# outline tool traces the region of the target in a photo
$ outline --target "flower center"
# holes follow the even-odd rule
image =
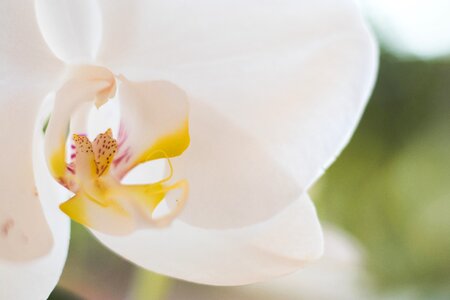
[[[45,142],[47,161],[51,174],[60,183],[74,193],[73,197],[60,205],[61,210],[74,220],[95,230],[117,235],[132,233],[135,229],[167,225],[176,217],[182,208],[187,197],[188,185],[185,179],[169,184],[173,172],[170,158],[181,155],[189,145],[188,102],[186,93],[172,83],[165,81],[151,81],[133,82],[122,76],[116,77],[109,69],[99,66],[81,65],[72,67],[67,78],[55,94],[53,111],[45,130]],[[114,138],[111,128],[100,134],[92,141],[84,134],[87,125],[86,111],[79,113],[85,105],[90,109],[94,103],[98,110],[117,94],[120,107],[120,126],[118,140]],[[146,184],[122,184],[123,177],[136,167],[147,162],[164,158],[171,173],[160,181]],[[66,149],[68,132],[74,132],[71,159],[67,164]],[[162,216],[156,216],[155,209],[167,204],[169,212]]]
[[[74,220],[93,229],[116,235],[128,234],[140,225],[162,226],[167,225],[182,207],[187,196],[187,181],[180,181],[172,185],[164,184],[172,177],[172,165],[167,157],[170,169],[169,176],[155,183],[139,185],[123,185],[115,174],[110,172],[110,168],[113,164],[115,154],[118,150],[118,142],[113,138],[112,130],[108,129],[105,133],[100,133],[92,143],[84,134],[73,134],[73,147],[74,152],[71,156],[72,162],[66,166],[69,174],[66,178],[65,186],[76,195],[60,206],[61,210]],[[154,213],[156,209],[169,194],[176,191],[180,192],[176,201],[176,207],[168,214],[160,218],[155,218]]]

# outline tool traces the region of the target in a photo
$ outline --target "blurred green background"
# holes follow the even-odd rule
[[[429,60],[394,55],[382,49],[378,79],[374,92],[359,126],[350,144],[313,189],[313,196],[321,219],[344,229],[360,241],[366,252],[365,265],[373,283],[373,294],[375,299],[450,299],[450,77],[450,60],[445,58]],[[67,264],[59,285],[50,299],[166,299],[177,282],[136,268],[104,248],[83,227],[73,224],[72,240]],[[183,299],[191,300],[186,294]]]
[[[378,82],[361,123],[351,142],[336,162],[319,182],[320,187],[316,203],[321,217],[342,227],[361,241],[367,252],[367,265],[380,289],[414,289],[419,293],[417,299],[450,299],[450,98],[450,62],[444,60],[436,61],[402,60],[383,52],[381,59]]]

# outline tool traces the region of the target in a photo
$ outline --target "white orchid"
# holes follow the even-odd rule
[[[377,48],[356,6],[349,1],[322,0],[318,1],[289,0],[277,1],[198,1],[189,4],[185,1],[144,0],[118,1],[2,0],[0,4],[0,99],[1,103],[0,136],[2,140],[0,199],[0,299],[39,299],[47,297],[59,278],[66,257],[69,238],[69,217],[91,229],[94,235],[110,249],[138,265],[156,272],[194,282],[217,285],[238,285],[259,281],[292,272],[322,254],[322,233],[314,208],[307,194],[308,189],[331,163],[348,141],[362,113],[374,82],[377,66]],[[161,168],[167,173],[158,178],[154,177]],[[165,214],[154,212],[164,205]]]

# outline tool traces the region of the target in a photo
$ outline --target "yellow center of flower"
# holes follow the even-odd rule
[[[150,184],[130,185],[122,184],[116,176],[109,171],[114,161],[115,155],[118,151],[118,143],[113,137],[111,128],[104,133],[99,134],[92,143],[85,135],[73,134],[74,151],[72,163],[67,166],[68,173],[65,185],[75,194],[72,198],[60,205],[61,210],[74,220],[95,230],[117,235],[128,234],[138,227],[146,224],[152,226],[166,226],[182,207],[187,196],[187,182],[179,181],[172,185],[165,185],[172,175],[172,166],[168,157],[170,172],[169,176],[158,182]],[[175,208],[169,213],[159,218],[154,217],[155,210],[168,194],[179,190],[179,194],[175,202]],[[166,156],[163,151],[159,151],[161,155]]]

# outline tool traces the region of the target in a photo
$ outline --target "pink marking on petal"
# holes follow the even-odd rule
[[[9,234],[9,233],[14,226],[15,224],[14,220],[11,218],[10,218],[6,220],[1,227],[0,232],[1,230],[2,236],[3,234],[6,238]]]
[[[66,169],[71,173],[74,175],[75,175],[75,164],[73,163],[69,163],[71,164],[68,164]]]
[[[119,129],[119,133],[117,142],[118,144],[118,151],[123,144],[124,144],[128,137],[128,135],[125,129],[125,125],[122,123],[121,122]]]
[[[121,136],[122,138],[125,132],[125,126],[123,122],[121,122],[119,128],[119,132],[118,137],[120,140]]]
[[[118,145],[118,149],[120,149],[121,145],[122,147],[125,142],[125,139],[121,139],[123,140],[119,140]]]
[[[124,154],[123,152],[120,156],[113,160],[113,163],[114,167],[117,167],[123,160],[127,155],[126,151]]]

